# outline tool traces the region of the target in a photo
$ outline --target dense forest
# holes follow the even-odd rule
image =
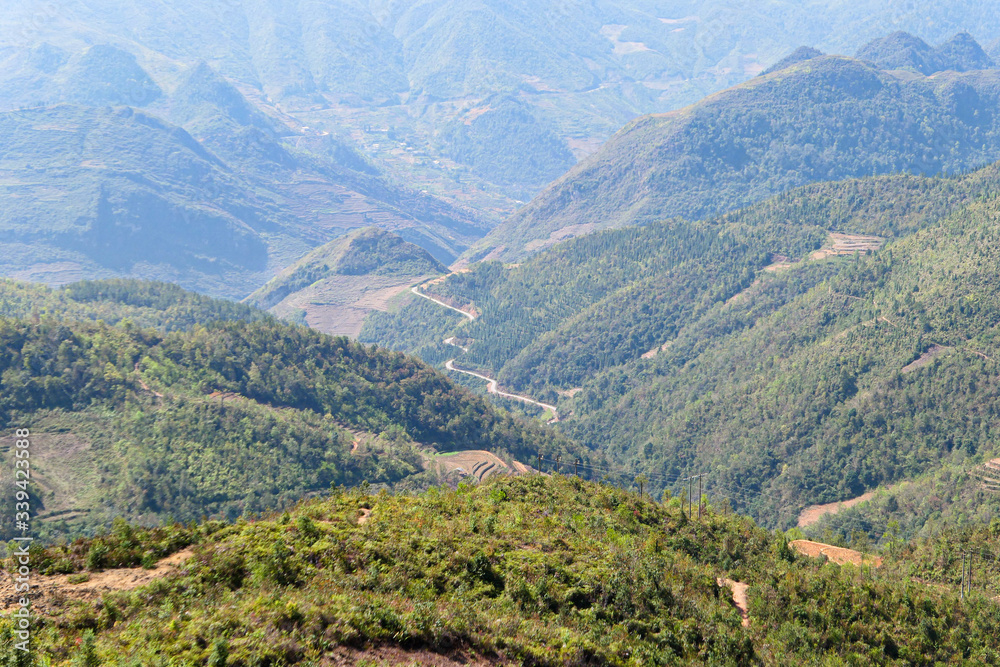
[[[647,497],[571,477],[531,475],[449,490],[435,487],[419,495],[371,495],[363,489],[338,492],[257,521],[137,530],[120,521],[109,535],[35,551],[46,572],[69,572],[84,582],[105,567],[148,562],[193,543],[194,555],[179,572],[136,591],[106,592],[99,604],[49,594],[42,602],[49,611],[37,617],[33,647],[53,664],[164,665],[175,663],[221,665],[306,665],[339,659],[360,664],[477,662],[491,664],[565,665],[790,664],[991,664],[1000,660],[994,640],[1000,628],[1000,609],[978,585],[961,601],[955,590],[955,553],[971,546],[996,555],[997,527],[895,547],[879,568],[841,565],[798,555],[782,534],[766,532],[747,519],[710,506],[691,516],[675,498],[660,504]],[[746,620],[741,619],[725,580],[746,584]],[[10,621],[1,621],[0,633],[10,633]]]
[[[996,167],[957,177],[878,177],[808,186],[700,224],[676,220],[597,234],[563,243],[517,266],[486,262],[430,288],[435,295],[475,307],[481,315],[473,323],[442,314],[436,328],[407,326],[410,313],[427,319],[430,305],[421,302],[370,320],[363,336],[442,359],[435,346],[441,338],[456,334],[470,347],[462,362],[490,372],[508,387],[560,405],[561,431],[588,447],[604,449],[620,467],[649,474],[654,487],[694,471],[710,472],[709,490],[769,525],[789,526],[804,505],[842,500],[951,467],[962,472],[997,454],[991,424],[997,405],[992,366],[996,357],[993,328],[999,306],[993,296],[996,260],[992,253],[998,212]],[[917,534],[946,507],[907,514],[898,501],[894,510],[854,524],[838,523],[840,533],[862,528],[878,539],[891,521],[903,522],[906,535]],[[955,487],[942,504],[965,503],[948,516],[969,521],[974,494]]]
[[[248,307],[211,300],[161,285],[116,281],[74,285],[59,290],[7,284],[9,310],[29,310],[27,318],[0,318],[0,428],[30,428],[35,435],[36,511],[47,519],[39,529],[52,536],[107,523],[119,514],[155,522],[166,515],[185,520],[205,515],[229,518],[273,508],[337,484],[386,483],[428,484],[434,477],[423,478],[425,453],[484,448],[504,456],[529,459],[541,452],[589,457],[553,431],[520,422],[411,357],[282,323]],[[121,319],[116,327],[94,317],[106,314]],[[0,444],[6,456],[13,456],[12,441]],[[61,303],[71,307],[57,316],[42,311],[58,311]],[[212,316],[244,318],[212,323]],[[138,326],[137,319],[160,330]],[[193,326],[191,316],[207,323]]]

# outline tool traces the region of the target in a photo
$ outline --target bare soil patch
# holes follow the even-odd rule
[[[747,628],[750,624],[748,609],[747,592],[749,585],[745,583],[723,578],[717,578],[717,584],[721,587],[729,587],[731,591],[733,604],[740,612],[742,619],[742,626]]]
[[[877,567],[881,566],[882,558],[875,556],[866,556],[855,550],[807,540],[794,540],[788,544],[801,554],[813,557],[825,556],[832,562],[841,565],[849,563],[858,566],[864,563],[873,564]]]
[[[117,568],[90,573],[87,581],[75,584],[69,582],[69,575],[46,576],[34,574],[31,579],[31,596],[33,608],[41,613],[48,614],[67,600],[95,600],[107,592],[132,590],[177,571],[182,563],[193,555],[193,549],[189,548],[162,559],[154,569],[134,568]],[[8,575],[0,577],[0,609],[7,610],[17,607],[21,593],[15,592],[13,579]]]
[[[469,450],[436,456],[433,460],[439,471],[446,472],[456,471],[464,475],[470,475],[481,481],[492,475],[509,473],[511,469],[504,461],[490,452],[483,450]]]
[[[799,515],[797,524],[800,529],[814,524],[823,516],[830,514],[835,514],[844,509],[846,509],[871,499],[875,492],[868,492],[858,497],[838,502],[808,506]]]
[[[826,244],[821,248],[810,255],[811,259],[821,259],[832,256],[841,256],[852,255],[856,252],[863,255],[879,250],[884,242],[881,237],[833,232],[829,236]]]
[[[937,345],[935,344],[925,352],[917,359],[902,368],[901,373],[905,374],[917,370],[930,363],[934,359],[953,348]]]

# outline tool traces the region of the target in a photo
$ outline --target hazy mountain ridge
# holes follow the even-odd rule
[[[643,223],[674,216],[701,218],[745,205],[807,182],[883,173],[908,172],[927,174],[964,171],[1000,159],[1000,121],[993,110],[1000,101],[1000,70],[937,73],[933,78],[899,78],[855,59],[825,55],[802,61],[710,97],[684,110],[634,120],[607,143],[495,229],[466,256],[518,259],[562,239],[610,227]]]
[[[349,146],[329,135],[311,137],[298,149],[289,143],[295,132],[256,109],[230,84],[202,63],[193,69],[173,94],[140,112],[128,107],[49,106],[0,113],[5,132],[0,170],[7,172],[5,217],[6,247],[0,262],[6,275],[59,282],[126,274],[172,280],[210,293],[241,297],[264,282],[271,273],[317,245],[350,229],[376,223],[392,229],[449,260],[486,231],[475,215],[391,183]],[[198,138],[154,115],[184,123]],[[133,66],[133,56],[110,49]]]

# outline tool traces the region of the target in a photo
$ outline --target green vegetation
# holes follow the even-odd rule
[[[991,420],[998,407],[995,381],[997,304],[988,286],[999,280],[993,255],[998,215],[996,166],[957,178],[894,176],[812,185],[704,223],[674,221],[600,233],[569,241],[513,267],[487,261],[430,289],[456,303],[473,304],[481,315],[473,323],[442,314],[437,328],[408,325],[409,318],[423,322],[432,304],[419,303],[370,320],[361,338],[419,351],[440,364],[437,341],[455,334],[469,349],[462,362],[488,371],[507,387],[559,405],[562,431],[585,446],[600,450],[625,469],[649,474],[654,489],[693,470],[710,472],[709,493],[726,498],[767,525],[788,527],[805,505],[843,500],[908,480],[925,479],[891,511],[872,512],[882,501],[858,507],[821,525],[848,534],[861,529],[878,539],[895,520],[906,537],[951,521],[962,523],[988,518],[994,504],[966,485],[969,469],[998,454]],[[885,238],[882,250],[821,258],[836,249],[830,228],[840,232]]]
[[[184,521],[206,515],[227,518],[282,507],[333,484],[356,485],[363,481],[417,487],[436,481],[421,465],[426,452],[485,448],[502,456],[528,459],[540,451],[581,455],[576,447],[550,430],[518,422],[414,359],[282,323],[250,307],[214,301],[170,287],[125,281],[77,284],[58,290],[7,285],[0,300],[8,314],[32,313],[29,319],[0,319],[0,430],[29,427],[33,434],[34,498],[41,537],[90,530],[120,515],[153,523],[168,515]],[[5,459],[14,456],[11,437],[0,441]],[[246,319],[202,325],[218,317]],[[163,333],[137,327],[137,321],[160,328]],[[98,318],[106,316],[121,323],[113,327]]]
[[[962,72],[972,70],[980,70],[992,68],[995,64],[978,43],[967,33],[961,33],[935,48],[930,47],[926,42],[912,35],[902,32],[896,32],[886,37],[874,40],[860,49],[855,56],[886,70],[907,69],[927,75],[948,70]]]
[[[212,298],[185,290],[174,284],[125,279],[74,282],[57,289],[37,284],[0,280],[0,316],[24,319],[31,317],[50,316],[68,320],[99,321],[109,324],[117,324],[127,319],[133,325],[144,328],[153,328],[166,332],[190,329],[200,324],[226,320],[252,321],[270,319],[268,314],[255,308],[225,300]]]
[[[104,594],[100,605],[66,600],[57,616],[38,618],[34,639],[38,652],[60,666],[88,655],[106,665],[215,664],[317,664],[335,657],[380,664],[378,648],[394,647],[400,660],[426,661],[442,655],[530,665],[819,664],[988,664],[998,660],[994,639],[1000,627],[1000,608],[977,593],[961,604],[955,593],[899,578],[860,579],[857,570],[794,555],[782,535],[765,532],[746,519],[708,509],[701,522],[683,517],[675,500],[664,506],[617,489],[565,477],[502,478],[454,491],[433,488],[418,496],[369,495],[358,489],[300,504],[287,514],[225,527],[212,524],[193,530],[134,531],[119,523],[110,536],[44,551],[37,556],[66,570],[82,568],[81,552],[130,555],[195,541],[196,554],[179,573],[138,590]],[[716,584],[719,577],[748,583],[749,626],[744,628],[727,589]]]
[[[322,288],[322,282],[334,276],[357,277],[356,283],[361,287],[370,282],[372,277],[383,276],[399,279],[402,284],[416,281],[423,277],[447,273],[447,268],[422,249],[393,234],[371,226],[351,233],[317,248],[247,298],[247,302],[263,309],[271,309],[294,294],[308,287]]]
[[[1000,120],[991,110],[1000,102],[997,94],[1000,71],[940,72],[932,78],[882,71],[857,59],[826,55],[801,61],[713,96],[680,111],[640,118],[629,124],[593,154],[495,229],[466,255],[478,259],[495,249],[499,259],[518,260],[562,238],[620,226],[647,223],[675,216],[698,219],[741,207],[809,182],[907,172],[927,175],[963,172],[1000,159]]]

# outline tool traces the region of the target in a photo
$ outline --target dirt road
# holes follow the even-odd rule
[[[444,307],[459,313],[466,317],[472,322],[476,319],[474,315],[432,297],[419,291],[416,285],[411,288],[411,292]]]
[[[552,412],[554,416],[550,423],[559,421],[558,409],[552,405],[544,403],[528,397],[499,390],[497,381],[485,375],[475,372],[459,368],[454,365],[455,359],[451,359],[446,362],[445,366],[447,370],[461,373],[473,376],[488,382],[487,389],[489,393],[535,405]]]

